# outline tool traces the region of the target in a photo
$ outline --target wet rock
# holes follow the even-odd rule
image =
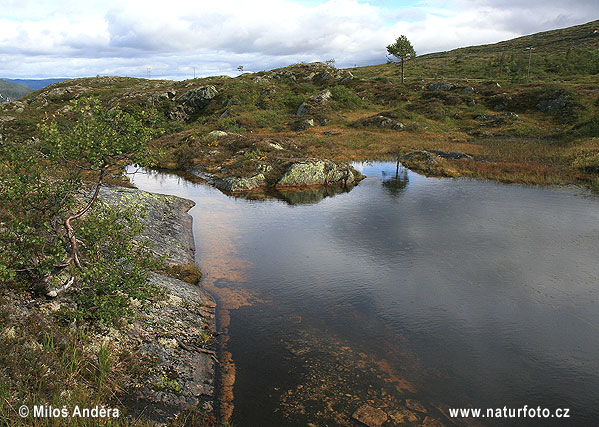
[[[402,425],[406,423],[414,423],[418,421],[418,416],[409,410],[404,408],[404,409],[393,410],[389,412],[389,416],[393,421],[397,425]]]
[[[424,420],[422,426],[423,427],[444,427],[444,425],[440,420],[432,418],[427,416]]]
[[[428,85],[427,89],[431,91],[447,91],[452,90],[454,86],[452,84],[444,82],[433,82]]]
[[[536,107],[541,111],[549,113],[553,113],[563,108],[567,105],[567,96],[563,94],[558,97],[554,99],[548,100],[542,100],[538,103]]]
[[[359,408],[353,413],[352,418],[356,420],[369,427],[379,427],[387,421],[387,414],[381,410],[372,407],[368,405],[364,405]]]
[[[357,127],[373,127],[386,128],[396,130],[403,130],[404,126],[402,123],[388,117],[381,115],[376,115],[368,118],[361,119],[353,123],[352,126]]]
[[[407,399],[406,402],[406,407],[414,411],[422,413],[426,413],[428,412],[426,408],[419,402],[415,400],[411,399]]]

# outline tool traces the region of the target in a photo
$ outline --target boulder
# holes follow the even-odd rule
[[[219,179],[215,180],[214,185],[219,189],[223,191],[234,192],[245,191],[249,191],[256,188],[266,185],[266,180],[264,174],[261,173],[254,176],[248,178],[242,177],[228,177],[223,179]]]
[[[396,130],[403,130],[405,125],[395,120],[385,116],[381,115],[376,115],[367,118],[356,121],[353,125],[355,127],[361,127],[359,126],[368,127],[373,127],[386,128]]]
[[[194,89],[189,91],[179,97],[179,102],[180,102],[194,108],[202,108],[206,106],[213,98],[217,96],[218,92],[214,85],[209,85]]]
[[[275,185],[280,186],[325,185],[351,184],[355,181],[355,177],[349,166],[328,161],[315,159],[292,164]]]
[[[428,90],[433,91],[447,91],[452,90],[454,86],[452,84],[444,82],[433,82],[428,85]]]
[[[213,130],[215,131],[211,131],[208,135],[210,136],[217,137],[227,136],[229,134],[226,132],[218,130]]]
[[[380,409],[374,408],[368,405],[364,405],[359,408],[353,413],[352,418],[369,427],[379,427],[387,421],[387,414]]]
[[[292,123],[291,125],[291,129],[295,131],[299,131],[304,130],[310,127],[314,127],[315,126],[314,119],[310,118],[311,119],[306,119],[297,121]]]
[[[332,95],[329,89],[325,89],[314,96],[303,102],[299,107],[296,114],[300,117],[309,113],[316,107],[321,106],[327,103],[330,99]]]

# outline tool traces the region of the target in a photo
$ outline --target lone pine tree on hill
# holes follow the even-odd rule
[[[404,81],[404,62],[409,59],[416,57],[416,53],[413,47],[410,42],[405,35],[402,35],[396,39],[395,43],[391,44],[386,47],[388,54],[398,58],[401,64],[401,78],[402,84]]]

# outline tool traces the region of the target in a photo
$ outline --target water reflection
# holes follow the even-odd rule
[[[210,187],[163,178],[163,183],[138,181],[138,186],[193,199],[197,204],[193,211],[199,265],[205,273],[205,285],[221,296],[228,336],[225,360],[235,377],[226,383],[235,404],[224,409],[239,426],[344,425],[351,423],[351,414],[365,402],[386,412],[389,423],[411,422],[420,425],[429,417],[450,425],[454,422],[443,415],[448,407],[516,407],[535,405],[571,408],[572,424],[586,425],[599,417],[595,403],[599,398],[599,319],[597,282],[599,278],[599,199],[582,197],[576,192],[463,180],[429,179],[406,170],[396,163],[355,164],[368,178],[343,197],[325,197],[314,203],[295,205],[271,199],[256,203],[229,197]]]

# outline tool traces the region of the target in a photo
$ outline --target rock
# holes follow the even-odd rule
[[[103,186],[100,191],[100,198],[110,205],[125,208],[133,208],[146,214],[140,219],[145,228],[141,236],[148,239],[153,244],[153,248],[159,255],[167,255],[167,261],[175,263],[186,264],[194,262],[194,243],[191,231],[192,227],[192,218],[186,212],[196,204],[192,201],[173,196],[160,195],[130,188]]]
[[[352,418],[356,420],[369,427],[379,427],[387,421],[387,414],[381,410],[372,407],[368,405],[364,405],[359,408],[352,414]]]
[[[412,412],[404,408],[405,409],[394,410],[389,412],[389,416],[393,421],[397,425],[402,425],[406,423],[414,423],[418,421],[418,416]]]
[[[468,159],[472,159],[472,156],[462,152],[450,152],[439,150],[428,150],[428,152],[432,153],[442,158],[453,160],[464,159],[464,158]]]
[[[564,93],[558,97],[554,99],[550,100],[543,100],[538,103],[536,107],[541,111],[549,113],[553,113],[566,106],[567,102],[567,97]]]
[[[305,115],[309,113],[316,107],[326,104],[330,99],[332,95],[329,89],[325,89],[314,96],[303,102],[299,107],[297,111],[296,115],[301,116]]]
[[[359,120],[353,123],[352,126],[357,127],[361,126],[366,127],[372,126],[382,128],[387,128],[395,130],[403,130],[405,125],[395,120],[385,116],[381,115],[376,115],[374,116]]]
[[[326,70],[323,70],[323,71],[314,77],[313,80],[318,83],[323,84],[321,83],[326,83],[332,77],[330,73]]]
[[[218,130],[213,130],[215,131],[211,131],[208,135],[210,136],[217,137],[227,136],[229,134],[226,132]]]
[[[187,92],[178,98],[179,102],[180,102],[194,108],[202,108],[206,106],[211,100],[217,96],[218,92],[214,85],[208,85]]]
[[[414,411],[427,414],[426,413],[428,412],[426,408],[419,402],[415,400],[411,399],[407,399],[406,402],[406,407]]]
[[[315,126],[314,119],[310,118],[311,119],[306,119],[293,122],[292,122],[290,126],[292,130],[297,131],[301,131],[306,129],[310,127],[314,127]]]
[[[470,87],[466,87],[461,90],[462,95],[463,94],[468,95],[474,94],[475,92],[474,88]]]
[[[276,186],[282,186],[323,185],[351,184],[355,181],[355,177],[350,167],[346,165],[316,159],[292,164],[278,181]]]
[[[475,120],[480,121],[486,122],[499,120],[504,119],[518,119],[519,117],[516,113],[510,112],[506,112],[504,113],[489,115],[482,115],[475,117]]]
[[[347,71],[346,70],[345,75],[339,82],[341,84],[342,84],[354,79],[355,78],[351,71]]]
[[[431,91],[447,91],[452,90],[454,86],[452,84],[444,82],[433,82],[435,83],[430,83],[427,88]]]
[[[512,98],[509,94],[505,93],[501,93],[503,94],[498,94],[491,97],[489,100],[491,106],[494,111],[502,111],[506,109],[511,102]]]
[[[223,179],[219,179],[215,180],[214,185],[219,189],[223,191],[234,192],[243,191],[247,191],[266,185],[266,180],[264,174],[261,173],[254,176],[248,178],[240,177],[228,177]]]

